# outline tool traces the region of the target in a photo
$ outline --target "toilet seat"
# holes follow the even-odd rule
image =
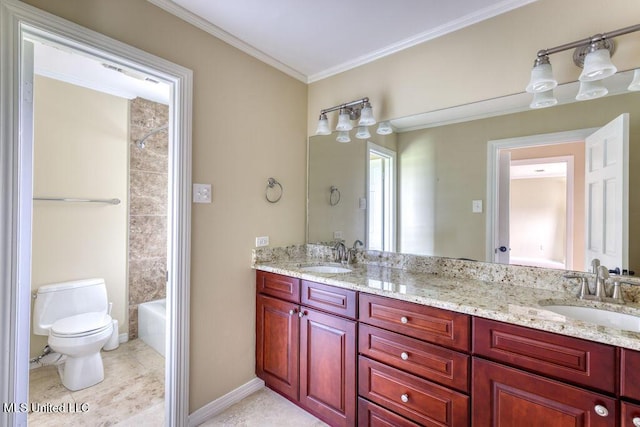
[[[64,318],[57,321],[51,326],[50,335],[58,337],[67,338],[83,337],[100,333],[112,327],[112,319],[110,315],[100,312],[91,312],[76,315]]]

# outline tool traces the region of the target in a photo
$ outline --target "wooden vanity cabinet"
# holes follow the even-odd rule
[[[473,400],[472,417],[474,425],[512,426],[517,425],[556,426],[619,426],[618,403],[615,398],[603,393],[616,394],[616,347],[486,319],[473,318],[474,336],[472,371],[473,380],[472,391]],[[533,418],[536,424],[530,424]],[[588,390],[597,389],[603,392]]]
[[[459,350],[468,351],[470,335],[470,316],[413,303],[361,293],[359,297],[359,369],[358,376],[359,412],[359,426],[381,425],[469,426],[469,385],[470,357]]]
[[[257,271],[256,323],[256,375],[270,387],[333,426],[354,426],[356,421],[356,352],[357,324],[355,320],[357,295],[355,291],[305,281],[262,271]],[[274,294],[290,300],[274,298]]]
[[[620,393],[622,401],[621,404],[621,427],[640,427],[640,352],[627,349],[621,349],[620,356]]]

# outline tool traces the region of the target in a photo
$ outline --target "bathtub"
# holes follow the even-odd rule
[[[166,299],[156,300],[139,304],[138,309],[138,337],[164,357],[165,353],[166,314]]]

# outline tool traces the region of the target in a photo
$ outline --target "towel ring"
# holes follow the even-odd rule
[[[341,194],[337,187],[335,186],[331,186],[330,191],[330,204],[331,206],[335,206],[339,203],[341,198]]]
[[[270,203],[277,203],[281,198],[283,194],[283,188],[281,184],[275,179],[274,178],[270,178],[269,177],[267,186],[265,192],[265,199]],[[269,188],[273,189],[276,185],[280,188],[279,193],[279,195],[275,198],[271,199],[269,196]]]

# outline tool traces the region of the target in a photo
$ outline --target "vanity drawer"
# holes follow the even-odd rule
[[[469,397],[465,395],[418,377],[361,356],[359,360],[359,395],[410,419],[422,425],[429,426],[469,426]]]
[[[304,280],[302,280],[301,304],[319,309],[324,311],[353,319],[357,318],[357,292],[355,291]]]
[[[470,316],[445,310],[384,297],[361,293],[359,299],[359,320],[366,323],[436,344],[468,352],[470,345]]]
[[[367,325],[361,323],[359,331],[359,352],[368,357],[446,386],[465,392],[469,391],[470,356],[464,354],[415,339]]]
[[[622,396],[640,401],[640,352],[627,349],[621,349],[621,363],[620,370],[621,374],[620,381],[620,391]]]
[[[386,409],[379,406],[364,399],[360,398],[358,400],[358,427],[419,427],[419,425]]]
[[[611,346],[576,338],[480,318],[473,318],[474,336],[473,353],[514,366],[561,380],[614,393],[616,385],[616,349]]]
[[[290,302],[299,303],[300,301],[300,279],[258,270],[256,273],[257,292],[276,297]]]

